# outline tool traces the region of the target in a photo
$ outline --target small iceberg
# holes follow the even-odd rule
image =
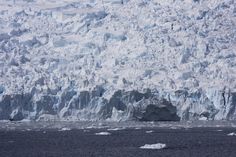
[[[62,128],[58,131],[70,131],[72,129],[68,128]]]
[[[227,134],[227,136],[236,136],[236,133],[232,132],[232,133]]]
[[[158,143],[156,144],[144,144],[146,145],[139,147],[142,149],[159,149],[157,150],[161,149],[166,148],[166,144]]]
[[[95,133],[95,135],[101,135],[106,136],[107,135],[111,135],[111,133],[107,132],[101,132],[99,133]]]

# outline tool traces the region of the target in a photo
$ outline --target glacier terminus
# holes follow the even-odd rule
[[[169,121],[192,120],[236,120],[236,2],[232,0],[78,0],[65,0],[61,1],[51,0],[0,0],[0,120],[66,120],[95,121],[99,120],[116,121],[136,120],[141,121]]]

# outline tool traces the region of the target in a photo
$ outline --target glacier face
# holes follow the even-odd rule
[[[35,120],[45,119],[94,120],[114,120],[114,121],[135,119],[142,120],[194,120],[201,119],[232,120],[236,119],[235,111],[236,101],[236,58],[236,5],[234,0],[183,0],[179,1],[171,0],[82,0],[78,1],[70,0],[56,2],[52,0],[36,0],[28,1],[22,0],[16,1],[0,0],[0,119],[7,119],[12,118],[18,120],[26,119]]]

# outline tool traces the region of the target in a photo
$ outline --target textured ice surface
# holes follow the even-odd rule
[[[234,0],[184,0],[180,1],[170,0],[96,0],[82,1],[68,0],[64,1],[42,0],[27,1],[23,0],[12,1],[6,0],[0,0],[0,119],[29,120],[108,120],[112,121],[133,120],[194,120],[199,119],[232,120],[236,119],[236,74],[236,5]]]

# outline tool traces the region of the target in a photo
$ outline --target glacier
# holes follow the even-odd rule
[[[236,120],[236,4],[234,0],[86,0],[77,1],[73,0],[56,1],[52,0],[0,0],[0,120],[63,120],[96,121],[100,120],[115,121],[125,121],[129,120],[150,121],[209,120]]]

